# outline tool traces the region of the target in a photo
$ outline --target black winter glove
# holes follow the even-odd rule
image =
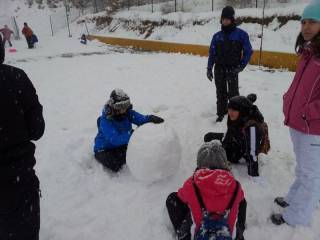
[[[233,72],[236,74],[238,74],[244,70],[244,67],[240,65],[236,67],[233,69]]]
[[[165,120],[160,117],[153,115],[149,115],[149,122],[151,122],[157,124],[164,122],[164,121]]]
[[[213,75],[212,70],[207,69],[207,77],[209,80],[210,81],[214,80],[213,79]]]
[[[220,133],[210,132],[206,134],[205,134],[204,138],[204,142],[209,142],[213,140],[218,140],[222,142],[224,135],[224,133]]]

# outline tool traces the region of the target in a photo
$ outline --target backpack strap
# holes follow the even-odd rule
[[[200,191],[198,187],[195,182],[194,178],[195,172],[192,177],[192,182],[195,192],[197,198],[201,208],[202,212],[208,212],[207,208],[206,208],[203,200],[201,196]],[[236,181],[236,187],[234,192],[232,198],[231,198],[227,208],[226,211],[231,209],[233,206],[235,201],[238,194],[239,188],[239,183],[240,182]]]
[[[194,173],[192,178],[192,182],[195,192],[196,196],[201,208],[202,212],[208,211],[207,210],[204,203],[200,193],[199,189],[196,184],[194,180],[194,177],[195,173]]]
[[[236,181],[236,187],[232,197],[229,203],[227,210],[231,209],[233,206],[235,201],[238,194],[239,188],[239,183],[240,182]]]

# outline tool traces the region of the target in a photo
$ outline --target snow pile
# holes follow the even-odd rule
[[[179,169],[181,154],[181,148],[179,139],[175,131],[166,123],[162,124],[146,124],[136,129],[133,134],[128,145],[127,158],[127,164],[131,172],[138,179],[147,182],[152,182],[164,179],[175,174]]]

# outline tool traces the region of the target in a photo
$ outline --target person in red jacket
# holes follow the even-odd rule
[[[302,225],[307,226],[311,223],[312,215],[318,204],[320,197],[320,98],[320,1],[315,1],[304,9],[301,20],[301,32],[297,39],[296,46],[296,50],[300,56],[295,77],[291,85],[283,98],[283,110],[285,117],[285,123],[289,128],[297,163],[295,174],[295,179],[288,193],[285,197],[276,197],[275,202],[286,210],[281,214],[277,213],[271,215],[271,219],[274,224],[278,225],[286,223],[292,226]]]
[[[244,240],[243,234],[245,229],[246,213],[246,207],[247,205],[241,185],[239,183],[237,192],[236,189],[237,182],[230,171],[230,166],[227,160],[226,153],[219,140],[212,140],[214,141],[204,143],[200,148],[197,155],[197,168],[193,176],[189,177],[178,191],[170,194],[166,201],[166,205],[170,219],[174,227],[178,240],[191,240],[191,227],[193,218],[195,225],[195,233],[199,230],[202,218],[202,212],[193,184],[193,180],[198,188],[203,200],[205,206],[209,213],[222,213],[227,210],[230,210],[227,221],[232,234],[237,218],[236,235],[236,240]],[[227,209],[230,201],[235,196],[231,209]]]
[[[33,48],[34,46],[33,36],[33,32],[31,28],[30,28],[26,22],[25,21],[24,26],[22,30],[22,33],[25,37],[28,45],[28,48]]]

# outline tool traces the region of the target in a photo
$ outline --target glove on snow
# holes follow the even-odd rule
[[[164,122],[164,121],[165,120],[160,117],[153,115],[149,115],[149,122],[151,122],[157,124]]]

